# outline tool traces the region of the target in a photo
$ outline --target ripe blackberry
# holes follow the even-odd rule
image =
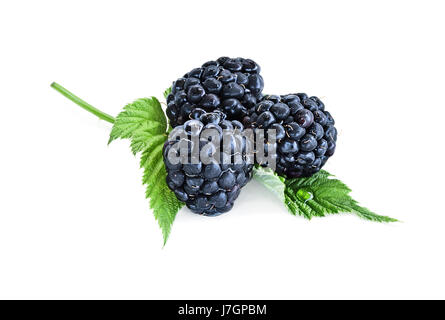
[[[166,180],[169,187],[180,201],[185,202],[187,206],[192,212],[208,216],[215,216],[230,210],[239,194],[241,189],[251,179],[253,164],[246,155],[248,141],[240,136],[244,126],[240,122],[224,120],[224,115],[217,112],[207,113],[197,112],[193,115],[200,117],[188,121],[172,130],[163,150],[165,166],[168,174]]]
[[[276,173],[292,178],[309,176],[319,171],[326,162],[335,152],[337,136],[334,120],[328,111],[325,111],[325,107],[321,100],[316,97],[309,97],[303,93],[278,96],[274,95],[266,96],[253,108],[249,109],[249,115],[244,118],[243,122],[246,127],[265,129],[275,129],[277,142],[276,167]]]
[[[195,68],[174,82],[172,86],[172,91],[167,98],[167,115],[173,128],[184,123],[190,119],[190,114],[193,113],[195,108],[201,108],[208,112],[212,112],[215,110],[220,110],[227,114],[229,120],[240,120],[248,114],[247,109],[253,107],[262,96],[262,92],[264,85],[263,79],[260,74],[260,68],[258,64],[251,59],[222,57],[214,61],[209,61],[205,63],[199,68]]]

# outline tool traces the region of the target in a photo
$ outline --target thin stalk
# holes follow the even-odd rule
[[[53,88],[73,102],[75,103],[87,111],[93,114],[99,118],[108,122],[113,123],[115,122],[115,118],[112,116],[94,107],[88,103],[78,97],[60,85],[55,82],[54,81],[51,85],[52,89]]]

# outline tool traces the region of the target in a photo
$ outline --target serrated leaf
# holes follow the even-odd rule
[[[169,94],[171,93],[172,89],[171,87],[170,87],[166,89],[163,94],[165,99],[166,99]]]
[[[146,197],[150,199],[150,208],[153,208],[154,215],[162,230],[165,245],[170,233],[173,222],[177,213],[184,204],[178,200],[173,192],[168,187],[166,183],[166,178],[167,174],[162,157],[162,149],[164,142],[152,145],[142,152],[140,167],[144,169],[143,182],[147,187],[146,190]]]
[[[141,152],[140,167],[144,170],[142,182],[146,187],[146,196],[149,200],[150,207],[153,211],[155,217],[161,227],[165,244],[169,236],[172,224],[178,211],[184,205],[176,197],[174,193],[168,188],[166,181],[166,175],[167,175],[162,156],[163,145],[167,139],[167,122],[163,111],[159,102],[155,97],[140,99],[126,106],[116,119],[111,132],[109,143],[118,138],[124,139],[128,138],[131,142],[130,146],[133,154]]]
[[[307,178],[285,179],[285,203],[290,212],[295,215],[300,215],[310,220],[314,216],[322,217],[328,214],[336,214],[344,212],[354,214],[364,219],[379,222],[394,222],[398,220],[389,217],[378,215],[366,208],[359,206],[357,202],[349,194],[352,190],[338,179],[335,179],[327,172],[323,170],[318,173]]]
[[[130,146],[133,153],[134,154],[141,152],[148,148],[151,144],[156,143],[160,143],[160,142],[164,143],[167,137],[167,134],[158,134],[154,135],[150,133],[151,132],[144,130],[140,130],[142,131],[135,132],[132,138],[131,137],[131,142]]]
[[[117,116],[110,135],[109,143],[118,138],[124,139],[128,138],[131,139],[136,136],[140,136],[144,134],[152,136],[166,133],[167,122],[160,103],[155,97],[151,98],[147,98],[139,99],[125,106],[122,112]],[[136,152],[143,150],[137,147]]]
[[[274,171],[269,168],[262,167],[257,165],[255,166],[253,171],[254,173],[254,179],[258,181],[264,185],[268,189],[273,193],[283,202],[285,202],[285,187],[284,178],[277,175]]]

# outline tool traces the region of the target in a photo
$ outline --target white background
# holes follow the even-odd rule
[[[444,4],[439,1],[93,1],[2,1],[0,5],[0,152],[0,298],[154,298],[159,299],[268,298],[445,298],[445,217],[443,197],[445,33]],[[249,57],[261,64],[266,93],[304,92],[321,97],[336,120],[339,135],[337,152],[325,167],[350,186],[356,199],[376,212],[398,218],[404,222],[388,225],[364,221],[348,214],[309,221],[288,214],[283,205],[255,181],[247,185],[231,212],[217,218],[200,217],[184,209],[178,214],[166,247],[162,248],[162,235],[145,199],[138,162],[129,151],[127,141],[118,141],[107,147],[110,125],[89,115],[48,86],[55,80],[92,104],[115,116],[128,101],[152,95],[160,97],[173,80],[198,65],[223,55]]]

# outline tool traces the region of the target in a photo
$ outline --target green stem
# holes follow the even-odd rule
[[[108,114],[99,110],[83,100],[78,97],[60,85],[55,82],[53,82],[50,86],[66,97],[84,109],[91,113],[95,115],[99,118],[108,122],[113,123],[115,122],[115,118]]]

